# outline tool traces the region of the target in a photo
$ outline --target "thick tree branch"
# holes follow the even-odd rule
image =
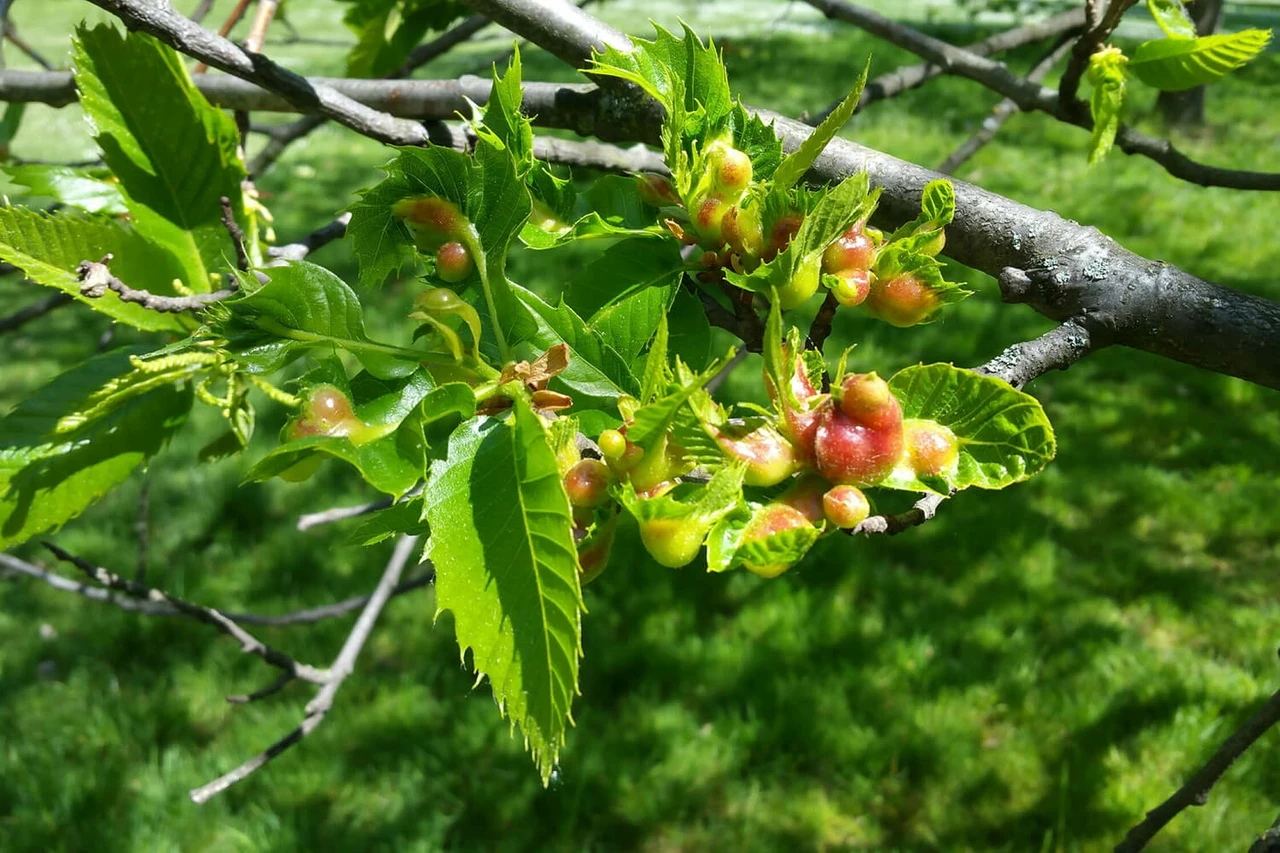
[[[1042,21],[1023,25],[968,45],[961,49],[978,56],[987,57],[1058,36],[1070,34],[1083,28],[1085,17],[1084,9],[1073,9]],[[868,81],[859,101],[858,111],[878,101],[892,98],[946,73],[946,69],[941,65],[929,62],[901,67]],[[818,114],[806,119],[806,123],[816,127],[840,104],[839,98]]]
[[[1280,389],[1280,303],[1208,283],[1167,264],[1148,260],[1124,249],[1097,230],[1018,203],[961,181],[953,181],[957,202],[956,217],[948,229],[948,255],[966,265],[1000,278],[1004,302],[1026,304],[1059,323],[1087,316],[1090,332],[1106,334],[1106,340]],[[822,152],[807,177],[816,183],[832,183],[863,170],[883,191],[875,222],[888,228],[917,216],[924,185],[942,175],[838,137]],[[601,24],[567,3],[545,0],[544,6],[556,6],[557,28],[547,47],[573,56],[565,43],[577,39],[581,56],[598,37]],[[802,123],[757,108],[763,118],[772,120],[786,150],[794,150],[813,130]],[[593,125],[610,112],[610,95],[574,95],[576,109],[599,109],[598,115],[583,118],[583,125]],[[657,137],[656,125],[635,129],[638,138],[650,141]],[[512,10],[524,9],[524,2],[509,0]],[[522,35],[547,29],[541,23]],[[523,27],[515,19],[510,24],[519,32]],[[1000,276],[1009,267],[1018,275]]]
[[[1066,123],[1092,131],[1092,121],[1087,110],[1081,110],[1077,101],[1062,102],[1057,92],[1016,76],[1000,63],[939,40],[843,0],[804,0],[830,17],[844,20],[944,68],[947,73],[972,80],[1012,100],[1022,109],[1044,112]],[[1266,173],[1219,168],[1193,161],[1175,148],[1169,140],[1151,137],[1123,125],[1117,134],[1116,145],[1127,153],[1142,155],[1158,163],[1174,176],[1198,185],[1269,191],[1280,190],[1280,173]]]
[[[251,635],[225,614],[215,609],[191,603],[160,590],[135,581],[130,581],[67,552],[47,540],[43,545],[59,559],[77,567],[91,579],[102,586],[140,600],[167,604],[191,618],[212,626],[236,640],[244,653],[257,656],[295,678],[317,684],[329,684],[331,672],[300,663],[289,656],[267,645]]]
[[[202,804],[248,776],[312,732],[324,719],[345,679],[351,675],[358,657],[386,603],[390,599],[404,569],[416,547],[417,537],[407,536],[400,538],[381,578],[329,670],[329,677],[306,708],[303,722],[286,736],[233,770],[205,785],[190,792],[190,797],[196,804]]]
[[[229,74],[254,82],[279,93],[307,112],[318,112],[363,134],[392,144],[418,145],[426,143],[426,131],[418,123],[395,118],[358,102],[323,84],[316,84],[278,65],[262,55],[249,52],[226,39],[209,32],[178,13],[168,5],[154,5],[143,0],[89,0],[96,5],[120,17],[130,29],[150,33],[171,46]]]
[[[945,159],[938,169],[941,174],[952,174],[978,151],[995,138],[1001,127],[1018,109],[1017,103],[1007,98],[999,103],[982,123],[982,127]],[[1057,43],[1028,73],[1026,79],[1038,84],[1071,48],[1072,42],[1069,38]]]
[[[1280,691],[1276,691],[1260,709],[1233,733],[1198,771],[1180,788],[1164,802],[1148,813],[1143,821],[1132,828],[1120,844],[1115,847],[1116,853],[1135,853],[1145,848],[1149,841],[1175,817],[1188,807],[1206,805],[1212,789],[1232,764],[1263,735],[1280,720]]]

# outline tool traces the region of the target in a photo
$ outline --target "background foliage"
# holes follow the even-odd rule
[[[1103,849],[1201,759],[1275,683],[1280,580],[1280,397],[1274,392],[1128,351],[1105,351],[1034,386],[1058,430],[1059,458],[1034,482],[1000,493],[964,495],[935,523],[892,540],[824,541],[820,557],[780,581],[662,570],[645,560],[620,561],[585,592],[583,688],[560,771],[545,791],[488,698],[460,668],[448,614],[432,631],[432,593],[415,593],[393,602],[367,650],[371,666],[349,682],[331,723],[267,771],[198,810],[183,792],[263,746],[296,720],[288,701],[232,709],[222,696],[257,686],[254,664],[189,624],[139,619],[21,582],[0,586],[0,732],[0,826],[2,849],[501,849],[778,849]],[[236,488],[250,463],[267,450],[277,423],[264,423],[248,458],[197,468],[194,454],[221,429],[215,413],[197,410],[194,428],[152,464],[150,581],[198,600],[281,610],[364,591],[380,571],[385,551],[342,546],[350,529],[293,530],[296,514],[373,496],[336,464],[305,488],[277,482]],[[1101,228],[1130,248],[1240,289],[1279,298],[1272,233],[1280,199],[1174,183],[1150,162],[1115,155],[1086,170],[1079,133],[1042,116],[1018,116],[958,177]],[[635,33],[648,15],[724,35],[731,78],[745,99],[794,114],[829,104],[869,52],[875,74],[911,58],[800,8],[760,4],[606,4],[602,15]],[[1028,310],[1000,307],[994,282],[971,272],[966,282],[978,292],[939,323],[908,333],[845,317],[832,344],[858,339],[860,356],[884,372],[923,360],[974,364],[1049,325]],[[296,146],[262,183],[281,235],[303,234],[349,203],[388,155],[375,144],[329,127]],[[936,164],[973,130],[996,98],[963,81],[944,79],[868,111],[846,132],[907,159]],[[1207,807],[1181,816],[1152,849],[1222,850],[1274,820],[1280,779],[1273,731],[1230,772]],[[1262,169],[1273,157],[1279,121],[1270,114],[1280,63],[1273,52],[1213,87],[1205,138],[1179,141],[1215,161]],[[0,410],[95,348],[106,318],[66,309],[0,340]],[[127,570],[136,555],[138,476],[58,537],[66,548]],[[12,148],[18,156],[74,160],[92,149],[79,109],[32,107]],[[75,0],[17,4],[15,23],[48,56],[63,59],[73,23],[103,15]],[[283,44],[279,29],[268,48],[304,74],[342,74],[345,51],[328,45]],[[548,296],[565,284],[559,256],[517,251],[510,260],[511,277]],[[291,21],[305,34],[350,44],[341,4],[322,2],[290,9]],[[307,657],[327,657],[345,632],[339,623],[308,632],[264,631],[262,636]],[[430,77],[475,71],[504,46],[490,40],[427,68]],[[370,334],[404,312],[411,294],[393,284],[384,289],[384,314],[368,312]],[[555,61],[530,48],[524,55],[527,79],[569,79]],[[723,396],[763,399],[754,361],[731,380]],[[355,281],[345,242],[313,257]],[[1141,123],[1155,92],[1135,89],[1125,109]],[[1228,27],[1273,25],[1254,10],[1229,16]],[[15,280],[0,283],[5,301],[30,298]],[[624,539],[615,554],[644,553]]]

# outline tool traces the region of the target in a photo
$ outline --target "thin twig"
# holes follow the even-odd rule
[[[1276,691],[1262,707],[1233,733],[1228,738],[1201,768],[1180,788],[1164,802],[1148,813],[1143,821],[1133,827],[1115,849],[1116,853],[1136,853],[1144,848],[1151,839],[1176,816],[1189,807],[1206,805],[1212,789],[1232,764],[1280,719],[1280,691]]]
[[[286,736],[233,770],[205,785],[191,791],[189,795],[193,803],[202,804],[250,775],[313,731],[323,720],[330,709],[343,682],[354,670],[355,663],[385,604],[389,600],[403,570],[415,549],[417,541],[416,536],[403,536],[398,540],[393,554],[378,584],[356,622],[329,670],[331,676],[305,708],[305,716],[301,724]]]
[[[77,268],[81,295],[91,298],[101,298],[109,290],[116,292],[122,301],[139,304],[149,309],[164,313],[178,313],[201,310],[213,303],[233,295],[236,291],[232,289],[223,289],[213,292],[174,297],[153,294],[146,290],[133,288],[111,274],[107,265],[114,257],[108,253],[100,262],[82,261]]]
[[[4,20],[4,37],[24,54],[47,71],[53,71],[56,67],[39,53],[17,33],[16,29],[6,16]]]
[[[731,359],[725,364],[723,368],[705,384],[704,389],[708,394],[714,394],[718,389],[729,377],[740,364],[745,360],[748,355],[747,349],[736,350]]]
[[[51,572],[8,554],[0,553],[0,569],[6,570],[4,576],[21,575],[38,580],[57,590],[77,594],[87,599],[110,604],[123,611],[152,616],[191,618],[190,614],[165,603],[119,596],[111,590],[85,584]],[[309,624],[346,615],[363,607],[368,601],[369,595],[353,597],[329,604],[276,615],[271,615],[223,610],[224,615],[239,624],[277,627]],[[434,580],[434,571],[428,571],[399,583],[393,593],[397,596],[430,585]]]
[[[365,504],[343,507],[337,507],[319,512],[301,515],[296,524],[298,531],[304,531],[317,527],[373,513],[391,507],[395,502],[389,496]]]
[[[1077,95],[1078,87],[1092,55],[1105,41],[1119,24],[1124,14],[1138,0],[1110,0],[1100,19],[1094,22],[1098,6],[1096,0],[1090,0],[1087,12],[1090,25],[1074,47],[1071,59],[1059,83],[1058,94],[1060,103],[1069,109],[1078,110],[1081,105]]]
[[[1039,22],[1024,25],[967,45],[963,49],[978,56],[991,56],[1056,36],[1078,32],[1083,28],[1085,19],[1083,11],[1076,8]],[[861,111],[876,102],[892,98],[947,73],[945,65],[931,62],[923,62],[909,66],[904,66],[870,80],[864,88],[857,110]],[[806,123],[816,127],[843,101],[840,97],[819,113],[804,119]]]
[[[279,6],[279,0],[258,0],[258,6],[248,34],[244,41],[245,49],[251,53],[261,53],[264,45],[266,34]]]
[[[268,248],[267,255],[278,261],[301,260],[320,248],[344,236],[351,217],[351,213],[343,213],[334,220],[298,241],[281,246]]]
[[[226,38],[234,27],[242,19],[244,15],[250,0],[237,0],[237,4],[233,8],[221,27],[218,32],[221,37]],[[200,62],[194,68],[193,73],[197,75],[205,74],[209,66],[204,62]]]
[[[806,348],[816,350],[821,353],[826,340],[830,335],[833,323],[839,304],[834,291],[828,291],[824,300],[813,320],[807,335]]]
[[[219,199],[222,211],[222,223],[233,243],[236,255],[236,268],[243,272],[248,272],[250,264],[245,245],[245,234],[235,219],[230,198],[224,196]]]
[[[77,567],[91,579],[103,586],[141,600],[166,603],[197,620],[210,625],[239,642],[243,653],[254,655],[302,680],[317,684],[326,684],[330,679],[330,673],[302,663],[264,643],[251,635],[225,614],[215,609],[191,603],[156,588],[122,578],[104,568],[95,566],[82,558],[71,554],[46,540],[43,545],[59,559]]]
[[[1005,98],[994,108],[992,112],[982,123],[981,128],[948,156],[938,168],[939,173],[950,175],[987,144],[993,140],[1003,125],[1018,109],[1017,103],[1011,99]],[[1039,83],[1070,49],[1073,42],[1071,38],[1066,38],[1055,45],[1028,73],[1026,79],[1031,82]]]
[[[73,302],[73,298],[68,293],[58,292],[49,295],[5,317],[0,317],[0,334],[18,329],[27,323]]]
[[[427,141],[426,131],[419,123],[396,118],[358,103],[330,86],[311,82],[260,54],[249,52],[224,38],[211,33],[179,14],[167,5],[158,5],[140,0],[91,0],[94,4],[116,15],[131,29],[150,33],[169,45],[229,74],[255,83],[282,96],[304,111],[323,114],[367,136],[388,143],[406,145],[421,145]]]
[[[997,356],[974,370],[978,373],[1000,377],[1019,390],[1036,378],[1052,370],[1065,370],[1088,354],[1107,345],[1107,341],[1098,330],[1090,328],[1085,319],[1076,318],[1059,325],[1037,338],[1010,346]]]
[[[235,694],[226,696],[226,701],[231,704],[247,704],[267,697],[276,693],[295,680],[289,673],[283,673],[265,687],[248,694]]]
[[[929,494],[916,501],[912,508],[902,513],[871,516],[855,527],[844,531],[847,535],[872,534],[896,535],[930,520],[934,517],[938,508],[947,497],[937,494]]]

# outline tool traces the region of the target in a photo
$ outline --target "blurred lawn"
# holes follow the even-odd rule
[[[209,805],[193,807],[184,794],[293,728],[310,692],[296,686],[261,704],[231,708],[222,697],[261,686],[272,674],[193,623],[137,618],[18,579],[0,586],[0,850],[838,850],[1104,850],[1163,798],[1279,683],[1280,394],[1137,353],[1115,349],[1033,385],[1059,430],[1059,460],[1036,481],[996,494],[964,494],[928,526],[892,540],[829,541],[807,565],[774,582],[659,569],[624,535],[610,571],[587,591],[581,696],[558,777],[546,791],[489,697],[460,666],[447,615],[437,626],[429,590],[393,601],[329,719],[308,741]],[[343,469],[328,468],[308,487],[236,485],[279,427],[280,413],[264,406],[256,445],[246,458],[196,467],[194,452],[217,428],[210,413],[151,466],[150,581],[203,602],[275,613],[367,591],[390,548],[349,549],[342,528],[295,532],[297,514],[370,497]],[[1203,189],[1170,181],[1156,165],[1116,153],[1095,170],[1084,167],[1084,133],[1021,114],[958,177],[1098,227],[1132,249],[1238,288],[1278,298],[1277,196]],[[794,114],[820,108],[839,94],[869,51],[876,73],[911,59],[795,4],[607,3],[604,14],[640,34],[645,17],[723,25],[731,78],[747,100]],[[856,366],[886,371],[924,359],[976,364],[1049,325],[1024,307],[1002,307],[991,279],[969,272],[978,293],[939,323],[910,333],[842,316],[830,352],[857,340]],[[312,229],[345,205],[389,155],[375,144],[327,127],[293,148],[262,183],[284,238]],[[1271,732],[1226,775],[1207,806],[1179,817],[1151,850],[1238,851],[1280,813],[1280,733]],[[934,165],[974,130],[997,98],[963,81],[941,80],[859,116],[847,133],[906,159]],[[1178,143],[1210,160],[1246,168],[1280,169],[1279,58],[1274,53],[1210,92],[1210,129]],[[0,410],[96,346],[105,322],[87,312],[67,309],[0,338]],[[57,536],[64,548],[132,573],[140,474]],[[32,108],[14,147],[18,156],[72,160],[92,150],[76,109]],[[15,22],[42,51],[63,62],[71,22],[104,15],[78,0],[17,3]],[[330,659],[350,625],[346,620],[311,628],[264,630],[261,637],[317,664]],[[565,255],[517,254],[512,277],[550,289],[567,278]],[[310,35],[345,40],[335,2],[290,6],[293,23]],[[272,51],[302,73],[339,72],[335,47],[275,44]],[[491,38],[427,72],[434,77],[472,71],[504,43]],[[407,297],[394,285],[368,299],[380,323],[391,323]],[[728,395],[759,396],[757,370],[743,368],[726,387]],[[550,58],[530,50],[527,77],[567,79]],[[30,287],[0,282],[3,312],[37,296]],[[342,243],[316,256],[346,275],[353,267]],[[1139,88],[1133,115],[1146,124],[1153,96]]]

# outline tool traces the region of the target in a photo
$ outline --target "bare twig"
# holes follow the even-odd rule
[[[1085,19],[1083,9],[1073,9],[1042,21],[1024,25],[967,45],[963,49],[978,56],[990,56],[1054,37],[1074,33],[1083,27]],[[858,112],[875,102],[892,98],[946,73],[945,65],[929,62],[901,67],[868,81],[859,102]],[[804,120],[815,128],[842,102],[838,99],[820,112]]]
[[[806,341],[806,348],[822,352],[825,341],[831,333],[833,321],[837,311],[839,304],[833,291],[828,291],[826,296],[811,324]]]
[[[251,175],[258,177],[265,173],[279,158],[290,144],[306,136],[326,123],[328,119],[322,116],[310,115],[286,124],[271,128],[265,131],[269,140],[248,165],[248,170]]]
[[[278,261],[302,260],[312,252],[344,236],[351,217],[351,213],[343,213],[334,220],[296,242],[269,248],[267,254]]]
[[[226,696],[226,701],[231,704],[247,704],[273,695],[295,680],[289,673],[283,673],[265,687],[248,694],[235,694]]]
[[[1280,818],[1278,818],[1271,827],[1260,835],[1250,847],[1248,853],[1280,853]]]
[[[381,578],[329,670],[330,676],[307,706],[302,723],[285,737],[231,771],[205,785],[190,792],[190,797],[196,804],[202,804],[253,773],[284,751],[310,734],[323,720],[330,709],[342,684],[352,673],[357,659],[386,603],[390,598],[402,572],[416,546],[417,537],[405,536],[400,538]]]
[[[193,22],[197,24],[201,24],[204,18],[212,8],[214,0],[201,0],[193,11],[190,17]]]
[[[1180,788],[1164,802],[1148,813],[1142,822],[1133,827],[1116,847],[1116,853],[1134,853],[1143,849],[1154,836],[1175,817],[1188,807],[1205,805],[1214,786],[1234,762],[1265,733],[1280,720],[1280,691],[1276,691],[1259,710],[1234,732],[1227,739],[1202,767]]]
[[[229,197],[223,196],[220,200],[222,212],[222,223],[232,241],[236,255],[236,268],[241,271],[249,271],[249,260],[245,245],[245,234],[236,221]]]
[[[928,494],[917,501],[911,509],[902,513],[871,516],[855,527],[844,531],[847,535],[868,534],[882,534],[892,536],[931,520],[935,515],[938,508],[946,497],[938,494]]]
[[[20,36],[11,22],[6,16],[3,23],[4,31],[4,37],[30,59],[47,71],[52,71],[55,67],[32,46]]]
[[[373,513],[391,507],[395,502],[389,496],[381,499],[358,505],[332,508],[324,511],[305,514],[299,517],[296,526],[299,531],[304,531],[317,527]]]
[[[85,560],[69,553],[51,542],[45,541],[44,546],[59,559],[77,567],[91,579],[104,587],[130,596],[136,599],[167,604],[196,620],[212,626],[239,642],[243,652],[254,655],[299,679],[317,684],[328,684],[331,673],[302,663],[264,643],[251,635],[225,614],[215,609],[191,603],[153,587],[123,578],[101,567],[97,567]]]
[[[226,38],[243,17],[251,0],[238,0],[218,31],[221,37]],[[207,62],[199,62],[192,71],[197,75],[204,74],[208,68]]]
[[[941,174],[952,174],[978,151],[995,138],[1001,127],[1018,109],[1017,103],[1011,99],[1005,98],[994,108],[992,112],[982,123],[982,127],[945,159],[938,169]],[[1026,79],[1038,84],[1071,48],[1072,40],[1067,38],[1054,46],[1028,73]]]
[[[9,315],[0,318],[0,334],[15,330],[32,321],[74,301],[70,295],[63,292],[58,292],[49,295]]]
[[[972,80],[1014,101],[1022,109],[1044,112],[1062,121],[1091,131],[1093,125],[1088,110],[1077,100],[1062,100],[1057,92],[1016,76],[1003,64],[939,40],[845,0],[804,0],[828,16],[846,21],[944,68],[947,73]],[[1169,140],[1152,137],[1122,125],[1116,136],[1116,146],[1127,153],[1142,155],[1158,163],[1174,176],[1199,185],[1270,191],[1280,190],[1280,174],[1219,168],[1194,161],[1175,148]],[[1073,52],[1073,58],[1087,40],[1083,36]],[[1130,5],[1132,0],[1113,0],[1113,5]],[[1109,18],[1104,16],[1102,27],[1107,27]]]
[[[109,290],[116,292],[122,301],[139,304],[149,309],[164,313],[179,313],[200,310],[235,293],[235,289],[223,289],[213,292],[174,297],[153,294],[146,290],[133,288],[111,274],[107,265],[114,256],[107,254],[100,262],[82,261],[76,269],[81,284],[80,293],[89,298],[101,298]]]
[[[251,53],[261,53],[263,48],[267,30],[273,19],[279,6],[279,0],[258,0],[258,6],[248,34],[244,43],[246,50]]]
[[[57,590],[77,594],[87,599],[110,604],[123,611],[155,616],[190,618],[190,614],[165,603],[119,596],[110,590],[74,581],[7,554],[0,553],[0,568],[8,574],[26,576],[40,581]],[[346,615],[363,607],[369,600],[368,595],[353,597],[333,603],[277,615],[270,615],[230,611],[219,611],[238,624],[280,627],[313,623]],[[392,594],[398,595],[430,585],[434,579],[434,571],[428,571],[399,583]]]
[[[743,349],[734,352],[733,356],[716,375],[711,378],[704,386],[704,390],[709,394],[714,394],[719,387],[723,384],[740,364],[745,360],[748,355],[747,350]]]
[[[258,84],[281,95],[305,111],[323,114],[367,136],[393,144],[420,145],[426,142],[426,131],[419,123],[396,118],[354,101],[327,85],[315,84],[277,64],[261,54],[247,51],[224,38],[211,33],[182,16],[167,5],[156,5],[140,0],[90,0],[96,5],[120,17],[130,29],[148,32],[173,47],[227,73]]]

